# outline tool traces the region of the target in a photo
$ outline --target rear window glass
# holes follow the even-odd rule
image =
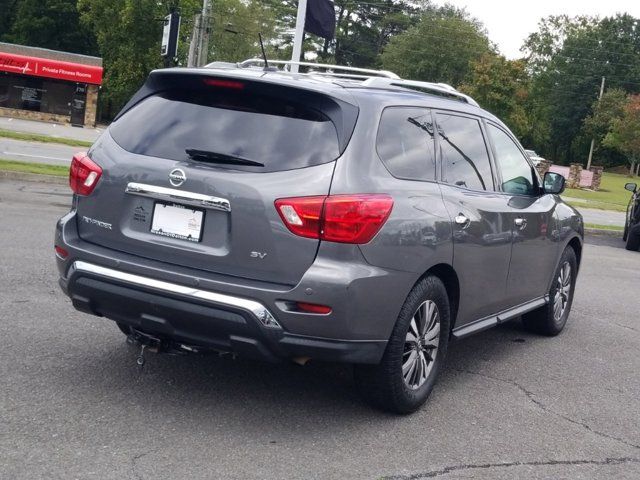
[[[133,153],[182,161],[190,161],[187,149],[219,154],[218,161],[210,163],[218,167],[265,172],[295,169],[321,164],[334,160],[340,155],[337,131],[330,119],[321,112],[289,100],[229,89],[220,90],[188,91],[169,91],[160,93],[147,98],[127,112],[110,127],[111,135],[120,146]],[[228,162],[230,157],[258,162],[265,167],[239,165],[221,162],[220,157]]]
[[[390,107],[383,111],[377,138],[377,148],[378,154],[391,174],[398,178],[414,180],[435,180],[435,161],[434,128],[430,110],[421,108]]]
[[[447,183],[473,190],[494,190],[493,178],[486,143],[478,120],[466,117],[437,113],[437,125],[439,137],[439,144],[443,167],[443,180]]]

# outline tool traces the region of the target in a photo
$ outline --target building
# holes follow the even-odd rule
[[[98,93],[102,80],[103,71],[101,58],[0,42],[0,116],[5,116],[60,123],[68,123],[79,126],[95,126],[96,120]]]

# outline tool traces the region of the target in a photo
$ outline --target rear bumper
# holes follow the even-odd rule
[[[69,252],[67,259],[57,258],[61,286],[77,310],[114,320],[159,338],[216,350],[236,352],[242,355],[271,361],[288,358],[307,357],[317,360],[376,364],[381,360],[387,341],[407,292],[415,280],[412,274],[384,270],[368,265],[359,255],[357,248],[351,253],[343,249],[335,261],[335,252],[319,253],[316,261],[297,285],[293,287],[228,278],[149,260],[88,243],[78,237],[74,211],[58,221],[55,243]],[[307,314],[283,310],[283,302],[304,300],[332,306],[333,310],[329,315]]]
[[[283,358],[308,357],[320,360],[356,363],[366,363],[379,362],[387,342],[363,341],[339,341],[295,335],[285,332],[267,308],[255,301],[183,286],[127,273],[77,260],[70,266],[68,279],[60,279],[60,286],[70,297],[75,308],[80,311],[109,318],[160,338],[213,350],[234,352],[250,358],[273,361]]]

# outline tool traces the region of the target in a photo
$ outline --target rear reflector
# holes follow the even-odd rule
[[[331,313],[332,309],[327,306],[309,303],[303,302],[296,302],[295,305],[298,311],[307,313],[322,314],[327,314]]]
[[[69,181],[70,186],[73,192],[78,195],[86,196],[91,194],[98,182],[102,174],[102,168],[90,159],[85,152],[80,152],[73,156],[70,168]]]
[[[244,89],[245,85],[243,82],[222,79],[210,78],[206,78],[202,80],[208,86],[224,88],[240,90]]]
[[[56,245],[54,248],[56,255],[60,258],[64,260],[65,259],[68,257],[68,251],[63,248]]]
[[[276,200],[275,206],[284,223],[291,232],[302,237],[312,238],[341,243],[362,244],[367,243],[375,236],[386,221],[390,214],[393,206],[393,200],[389,195],[377,194],[360,194],[358,195],[339,195],[287,198]]]

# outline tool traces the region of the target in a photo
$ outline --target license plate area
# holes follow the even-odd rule
[[[158,235],[196,243],[201,241],[204,219],[204,210],[194,208],[173,203],[163,202],[155,202],[151,227],[151,233]]]

